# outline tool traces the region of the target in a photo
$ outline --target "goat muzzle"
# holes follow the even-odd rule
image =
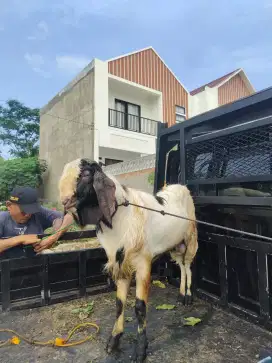
[[[73,198],[65,198],[62,202],[65,211],[75,212],[76,210],[76,202],[75,198],[71,197]]]

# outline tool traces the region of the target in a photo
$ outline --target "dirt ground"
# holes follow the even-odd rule
[[[164,289],[152,285],[150,301],[148,308],[148,332],[149,343],[147,363],[172,363],[176,362],[183,363],[253,363],[258,362],[258,356],[260,349],[269,347],[272,343],[272,335],[262,329],[221,310],[213,308],[207,303],[195,299],[193,307],[185,307],[176,305],[177,289],[169,285]],[[0,348],[0,363],[38,363],[42,362],[75,363],[129,363],[136,331],[136,321],[134,311],[134,295],[135,291],[133,287],[129,296],[126,317],[125,332],[121,341],[120,352],[112,356],[108,356],[104,349],[112,328],[115,316],[115,293],[108,293],[85,299],[30,310],[1,313],[0,318],[0,327],[14,329],[21,333],[38,340],[47,340],[66,335],[69,330],[80,322],[96,322],[100,327],[100,332],[93,340],[76,347],[67,348],[35,347],[23,342],[19,344]],[[192,327],[183,326],[184,318],[190,316],[204,318],[202,322]],[[177,306],[173,310],[156,310],[157,306],[162,304],[172,304]],[[93,310],[88,317],[86,312],[80,312],[76,309],[82,307],[86,310],[93,301]],[[0,340],[7,339],[8,335],[0,332]],[[82,338],[88,333],[84,331],[74,338]]]

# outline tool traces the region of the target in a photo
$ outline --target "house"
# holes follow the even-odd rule
[[[86,157],[100,162],[106,166],[125,161],[133,160],[155,154],[157,129],[160,122],[167,122],[169,127],[188,118],[211,109],[245,96],[254,91],[243,70],[238,70],[199,88],[190,93],[151,46],[110,60],[104,61],[95,58],[65,87],[46,105],[40,110],[40,157],[48,162],[48,171],[44,177],[44,197],[50,199],[56,199],[58,191],[57,184],[63,167],[67,162],[76,158]]]
[[[45,177],[45,187],[44,194],[45,198],[56,198],[58,179],[65,163],[78,157],[84,157],[93,159],[107,165],[155,154],[157,128],[159,122],[167,122],[169,126],[185,120],[188,116],[188,91],[152,47],[150,47],[106,61],[95,59],[46,105],[40,111],[40,157],[48,162],[48,171]]]
[[[190,92],[189,101],[189,118],[229,103],[233,102],[239,99],[252,95],[255,91],[254,87],[250,82],[243,69],[239,68],[200,87]]]

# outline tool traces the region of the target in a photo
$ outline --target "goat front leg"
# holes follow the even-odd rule
[[[133,354],[132,361],[139,363],[144,362],[146,357],[146,353],[148,346],[148,342],[146,334],[146,317],[148,297],[150,285],[151,271],[151,259],[147,258],[140,258],[136,271],[136,294],[135,311],[138,323],[137,340],[136,339],[135,349]]]
[[[107,347],[107,352],[110,353],[118,348],[120,339],[123,334],[124,326],[124,313],[127,296],[131,280],[129,279],[119,279],[117,282],[116,306],[116,319],[113,330],[108,342]]]

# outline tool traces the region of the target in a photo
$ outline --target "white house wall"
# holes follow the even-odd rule
[[[200,92],[195,95],[190,95],[189,100],[189,118],[193,117],[197,115],[208,111],[214,109],[218,107],[218,90],[216,87],[212,88],[206,87],[204,91]]]
[[[151,154],[155,153],[156,143],[156,138],[152,136],[130,131],[109,127],[108,122],[108,108],[115,109],[114,99],[118,98],[141,106],[141,116],[159,121],[162,121],[162,97],[161,93],[157,91],[149,90],[145,87],[135,84],[125,80],[112,79],[108,72],[108,66],[106,62],[95,59],[95,71],[94,94],[95,108],[94,113],[96,142],[95,149],[95,160],[98,160],[99,154],[99,149],[104,148],[103,157],[107,157],[112,158],[112,149],[123,150],[124,152],[130,152],[135,153],[136,158],[140,153],[147,154]],[[108,155],[104,155],[106,147],[108,150]]]
[[[141,109],[141,117],[147,118],[153,120],[162,121],[162,97],[156,93],[154,94],[143,89],[138,86],[133,86],[125,82],[119,82],[113,79],[109,78],[109,90],[108,94],[109,98],[108,103],[110,109],[115,109],[115,99],[125,101],[134,104],[139,105]]]

